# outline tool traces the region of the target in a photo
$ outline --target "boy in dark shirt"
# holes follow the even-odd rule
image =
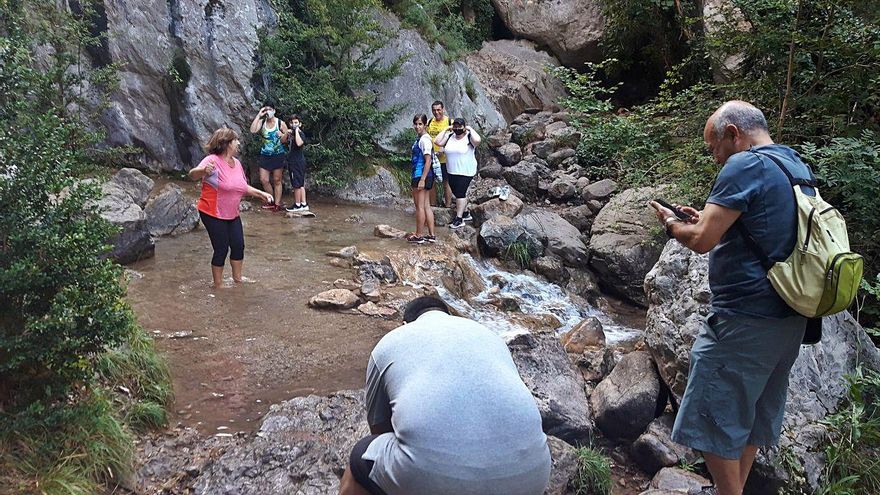
[[[289,124],[287,133],[282,141],[288,147],[287,164],[294,196],[294,203],[285,210],[289,212],[307,212],[309,209],[306,199],[306,193],[304,185],[305,167],[304,147],[306,140],[306,136],[301,127],[301,122],[298,115],[292,115],[289,120]]]

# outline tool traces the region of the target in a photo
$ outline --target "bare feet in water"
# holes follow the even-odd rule
[[[252,284],[256,283],[256,280],[252,279],[251,278],[242,276],[240,280],[233,281],[237,284],[242,284],[240,283],[247,284]]]

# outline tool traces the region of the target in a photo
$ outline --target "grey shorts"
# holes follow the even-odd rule
[[[780,435],[789,380],[789,373],[798,355],[806,324],[806,318],[798,316],[781,319],[759,319],[736,317],[723,317],[710,314],[691,350],[689,375],[685,393],[674,425],[672,439],[678,443],[728,459],[738,459],[746,445],[771,446],[776,444]]]

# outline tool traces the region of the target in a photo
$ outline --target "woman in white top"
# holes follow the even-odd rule
[[[466,124],[465,120],[461,118],[456,118],[452,125],[439,134],[435,140],[435,144],[443,147],[447,161],[447,177],[443,179],[447,181],[456,200],[456,215],[449,227],[455,229],[462,227],[464,222],[473,221],[470,212],[466,210],[467,204],[466,194],[471,181],[477,172],[477,161],[475,155],[475,148],[481,143],[481,138],[475,130]]]

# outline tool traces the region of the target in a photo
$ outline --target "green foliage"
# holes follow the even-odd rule
[[[105,242],[117,231],[95,211],[101,194],[97,181],[80,180],[101,170],[100,160],[112,155],[99,146],[101,136],[88,130],[113,82],[112,66],[90,69],[80,58],[86,49],[101,47],[101,37],[90,33],[94,12],[90,2],[78,2],[73,10],[62,4],[22,0],[0,2],[0,122],[0,260],[0,493],[97,493],[98,485],[126,474],[133,448],[127,420],[156,424],[165,421],[163,409],[169,397],[167,372],[125,302],[121,268],[106,258],[109,246]],[[48,47],[39,58],[30,51],[35,46]]]
[[[399,16],[404,26],[417,29],[429,44],[440,43],[446,50],[445,61],[448,62],[456,59],[468,51],[479,49],[483,41],[490,39],[492,22],[495,12],[490,0],[385,0],[385,4]]]
[[[380,25],[374,14],[379,5],[376,0],[277,0],[273,2],[280,21],[275,30],[261,35],[260,60],[257,73],[268,77],[270,90],[261,96],[273,101],[282,115],[299,114],[311,143],[305,151],[313,172],[312,176],[318,185],[341,186],[365,168],[368,158],[375,153],[374,146],[377,137],[397,109],[377,110],[374,93],[363,89],[368,85],[388,80],[399,71],[399,61],[385,68],[372,58],[388,39],[388,34]]]
[[[836,413],[825,418],[824,422],[829,432],[829,443],[824,450],[826,463],[821,478],[821,485],[816,494],[823,495],[880,493],[880,372],[857,369],[853,376],[848,377],[849,394],[847,404]]]
[[[584,446],[577,450],[578,462],[578,468],[576,477],[571,481],[577,495],[610,495],[612,492],[612,484],[610,462],[601,452],[591,447]]]
[[[534,256],[527,242],[518,240],[507,246],[503,252],[501,258],[508,261],[513,261],[522,269],[527,268]]]

